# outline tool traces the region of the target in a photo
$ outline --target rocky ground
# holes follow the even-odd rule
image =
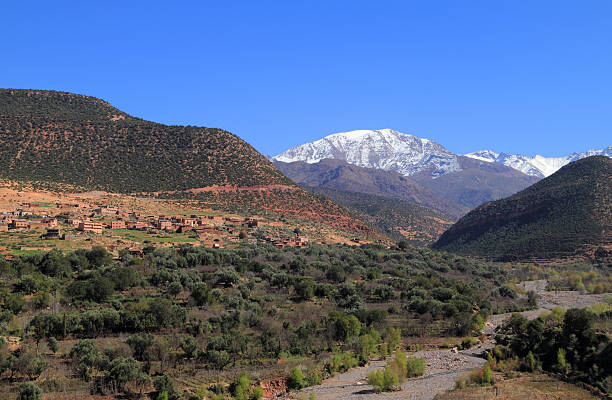
[[[454,385],[455,379],[461,374],[484,365],[485,360],[463,352],[455,353],[450,350],[435,350],[418,352],[410,355],[425,358],[427,365],[427,369],[424,377],[407,380],[402,386],[402,391],[376,394],[371,386],[367,384],[366,376],[370,372],[384,367],[384,361],[375,361],[364,367],[356,368],[327,380],[321,385],[308,388],[302,391],[306,398],[313,392],[318,400],[332,400],[336,399],[351,400],[373,399],[388,400],[433,399],[436,394],[451,389]]]
[[[427,370],[423,377],[411,379],[402,385],[402,390],[397,392],[379,393],[374,392],[372,386],[367,384],[366,376],[370,372],[384,367],[385,361],[373,361],[367,366],[353,369],[347,372],[326,380],[320,385],[307,388],[301,391],[300,396],[307,398],[313,392],[318,400],[432,400],[438,393],[443,393],[453,388],[455,380],[458,376],[474,369],[482,367],[485,363],[485,358],[481,355],[493,345],[489,342],[484,344],[480,344],[468,350],[456,353],[451,350],[435,350],[418,352],[410,355],[425,358],[427,365]],[[603,302],[606,295],[596,295],[565,291],[555,292],[546,291],[546,280],[524,282],[521,284],[526,291],[533,290],[538,294],[539,309],[521,313],[529,319],[537,318],[542,311],[548,311],[555,307],[567,308],[576,307],[584,307]],[[503,323],[512,314],[501,314],[489,317],[485,331],[486,335],[492,335],[496,327]]]

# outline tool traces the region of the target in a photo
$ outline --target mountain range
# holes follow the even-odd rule
[[[274,160],[287,163],[301,161],[311,164],[316,163],[324,159],[335,159],[366,168],[371,168],[397,172],[406,177],[422,171],[428,171],[433,177],[451,172],[455,172],[461,169],[456,155],[450,152],[438,144],[432,141],[405,134],[389,129],[380,130],[358,130],[333,134],[319,140],[292,148],[273,158]]]
[[[575,153],[561,157],[546,157],[538,155],[532,157],[520,155],[503,153],[498,153],[488,150],[484,150],[466,154],[464,156],[483,161],[500,164],[513,168],[528,175],[543,178],[549,176],[564,166],[572,162],[591,156],[599,155],[612,157],[612,145],[606,148],[598,150],[589,150],[585,152]]]
[[[336,133],[313,142],[294,147],[274,157],[274,160],[287,163],[301,161],[312,164],[327,158],[342,160],[361,167],[395,171],[405,176],[411,176],[417,174],[428,174],[434,178],[445,174],[462,171],[463,167],[460,162],[461,155],[452,153],[439,144],[430,140],[388,129],[380,130],[359,130]],[[541,178],[549,176],[563,166],[575,161],[589,156],[600,155],[612,157],[612,145],[604,149],[575,153],[561,157],[528,156],[504,153],[497,153],[490,150],[483,150],[465,154],[463,156],[485,162],[500,164],[534,177]]]
[[[94,190],[189,200],[213,208],[249,214],[261,212],[329,226],[348,233],[386,239],[362,221],[395,238],[405,238],[418,244],[430,244],[452,223],[479,205],[513,195],[554,172],[555,168],[593,154],[611,155],[611,148],[575,154],[563,158],[528,157],[483,151],[462,155],[452,153],[438,143],[389,129],[342,132],[289,150],[273,158],[273,164],[240,138],[224,130],[191,126],[169,126],[133,117],[97,98],[69,93],[39,90],[0,89],[0,178],[48,187],[76,190]]]
[[[483,161],[452,153],[433,141],[405,134],[389,129],[368,131],[362,130],[334,134],[314,142],[295,147],[273,158],[276,165],[287,177],[304,186],[349,191],[410,201],[440,211],[451,219],[459,218],[471,209],[487,201],[496,200],[510,195],[536,182],[539,178],[525,174],[504,165]]]
[[[344,161],[332,159],[324,159],[316,163],[296,162],[287,163],[276,161],[274,163],[280,171],[296,183],[309,188],[323,188],[398,199],[420,204],[440,211],[446,215],[456,219],[468,212],[471,208],[447,199],[413,180],[394,171],[388,171],[371,168],[365,168],[350,164]]]

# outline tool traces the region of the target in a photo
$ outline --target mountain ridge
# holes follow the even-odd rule
[[[560,157],[545,157],[540,155],[536,155],[532,157],[516,154],[504,153],[497,153],[490,150],[483,150],[465,154],[464,156],[483,161],[505,165],[520,171],[528,175],[543,178],[549,176],[558,170],[563,166],[577,160],[591,156],[600,155],[612,157],[612,146],[608,146],[607,148],[595,150],[589,150],[582,152],[575,152],[569,155]]]
[[[604,156],[592,156],[568,164],[552,175],[507,198],[486,203],[468,213],[447,230],[433,246],[437,249],[463,254],[473,255],[505,261],[539,258],[551,259],[586,255],[598,246],[612,247],[612,165],[612,159]]]
[[[395,171],[405,176],[409,176],[415,173],[427,169],[433,177],[459,170],[457,162],[457,156],[435,142],[389,129],[379,130],[360,130],[336,133],[313,142],[294,147],[272,158],[277,161],[286,162],[302,161],[308,163],[315,163],[328,158],[338,159],[361,167]]]
[[[288,163],[277,161],[273,162],[283,174],[302,186],[332,189],[405,200],[432,208],[452,217],[457,218],[465,214],[470,209],[448,200],[431,190],[426,188],[410,178],[393,171],[387,171],[356,166],[341,160],[325,159],[315,163],[296,162]]]

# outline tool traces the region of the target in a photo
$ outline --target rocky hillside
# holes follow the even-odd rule
[[[521,172],[506,166],[472,159],[458,155],[459,171],[453,172],[431,179],[429,173],[423,172],[416,174],[411,177],[418,184],[445,199],[467,209],[472,209],[486,202],[503,198],[511,195],[538,181],[537,177],[529,176]]]
[[[329,228],[368,237],[385,238],[365,223],[351,216],[347,210],[326,199],[322,200],[299,187],[284,176],[268,160],[240,138],[224,130],[190,126],[169,126],[132,117],[97,98],[62,92],[35,90],[0,89],[0,178],[25,182],[33,182],[41,186],[58,184],[85,190],[100,190],[118,193],[148,193],[167,198],[196,200],[212,208],[252,213],[271,212],[311,223],[322,223]]]
[[[303,186],[359,193],[381,197],[397,199],[414,203],[438,210],[450,217],[458,218],[464,215],[470,208],[460,205],[454,201],[449,200],[431,190],[424,187],[413,180],[396,172],[370,168],[365,168],[349,164],[341,160],[325,159],[319,162],[310,164],[302,161],[287,163],[275,161],[275,164],[279,170],[289,178]],[[370,204],[373,197],[368,200]]]
[[[612,159],[602,156],[593,156],[572,163],[526,189],[508,198],[484,204],[466,215],[441,236],[433,248],[459,253],[480,256],[500,260],[571,257],[589,254],[599,247],[609,248],[612,244]]]
[[[347,208],[360,219],[367,222],[388,236],[399,241],[404,240],[416,246],[428,246],[438,239],[441,234],[452,225],[453,219],[438,211],[410,201],[356,192],[333,189],[325,187],[306,188],[316,194],[320,194]]]
[[[163,190],[178,190],[216,185],[251,186],[260,185],[293,185],[274,166],[248,144],[236,136],[220,129],[188,126],[168,126],[135,118],[96,98],[69,93],[49,91],[1,89],[0,97],[0,177],[14,180],[59,182],[85,188],[119,192],[147,192]]]

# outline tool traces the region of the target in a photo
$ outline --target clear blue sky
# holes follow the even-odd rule
[[[239,135],[261,152],[272,156],[290,147],[343,130],[389,128],[431,139],[458,153],[487,148],[499,151],[552,156],[612,145],[612,1],[355,1],[283,1],[120,1],[28,1],[4,1],[0,6],[0,87],[55,89],[100,97],[134,116],[164,123],[220,127]]]

